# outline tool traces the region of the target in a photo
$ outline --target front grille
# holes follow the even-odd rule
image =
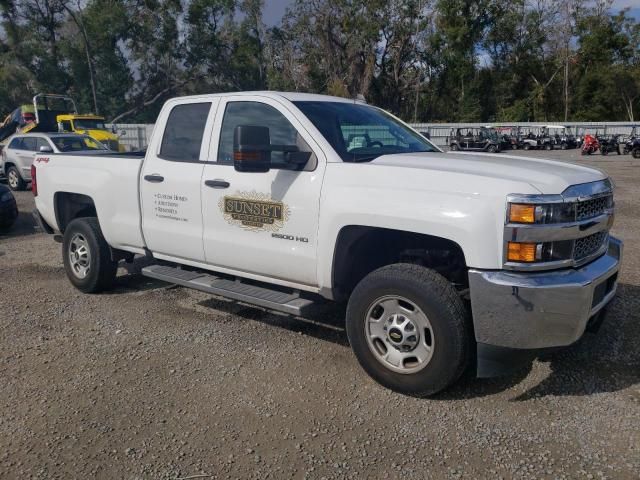
[[[612,204],[612,198],[611,194],[606,196],[600,197],[576,203],[576,219],[579,221],[595,217],[605,212]]]
[[[581,260],[597,252],[602,246],[608,238],[608,232],[599,232],[583,238],[577,239],[575,242],[573,259],[577,261]]]

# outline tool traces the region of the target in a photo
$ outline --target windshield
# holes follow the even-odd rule
[[[92,150],[106,150],[105,146],[99,142],[89,137],[77,136],[59,136],[51,138],[57,149],[61,152],[81,151]]]
[[[95,119],[73,119],[75,129],[80,130],[106,130],[106,125],[105,127],[104,121]]]
[[[425,138],[419,134],[406,127],[384,111],[367,105],[338,102],[310,101],[299,101],[294,103],[309,119],[322,134],[344,161],[350,162],[371,161],[379,156],[388,154],[422,152],[435,152],[439,150]]]

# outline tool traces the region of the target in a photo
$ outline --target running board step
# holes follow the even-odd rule
[[[313,301],[299,297],[299,293],[287,293],[263,287],[251,285],[218,277],[207,273],[195,272],[167,266],[154,265],[142,268],[142,274],[145,276],[235,300],[294,315],[303,315],[305,309],[313,305]]]

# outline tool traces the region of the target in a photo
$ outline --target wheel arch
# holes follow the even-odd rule
[[[21,175],[19,169],[13,161],[5,161],[3,165],[3,173],[6,175],[7,172],[10,167],[15,167],[20,175]]]
[[[340,228],[334,249],[331,276],[331,292],[334,299],[345,300],[360,280],[373,271],[381,267],[395,263],[412,263],[432,268],[440,273],[459,288],[468,288],[467,265],[463,250],[458,243],[448,238],[401,230],[359,225],[350,225]]]
[[[97,217],[97,212],[94,201],[91,197],[87,195],[69,192],[56,192],[54,195],[54,208],[56,223],[60,232],[63,233],[71,221],[77,218],[84,217]]]

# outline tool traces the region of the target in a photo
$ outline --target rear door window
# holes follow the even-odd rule
[[[36,151],[37,149],[37,139],[34,137],[24,137],[22,141],[23,148],[21,149],[31,151]]]
[[[205,127],[211,104],[212,103],[195,103],[176,105],[171,111],[167,120],[160,150],[160,158],[173,161],[184,161],[191,162],[200,160],[200,154]]]

